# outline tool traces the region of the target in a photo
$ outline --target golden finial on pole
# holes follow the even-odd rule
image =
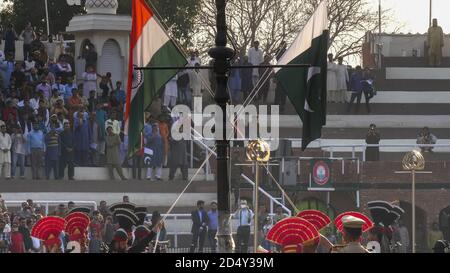
[[[425,160],[421,152],[417,150],[413,150],[404,156],[402,162],[402,166],[405,171],[395,173],[411,173],[412,177],[412,210],[411,208],[412,214],[412,253],[416,253],[416,217],[415,194],[415,179],[416,173],[433,173],[431,172],[424,172],[425,166]]]
[[[264,140],[260,139],[256,140],[249,141],[249,142],[246,148],[246,154],[248,159],[256,163],[255,178],[254,201],[254,252],[257,253],[259,244],[258,243],[258,222],[259,206],[258,202],[259,194],[259,164],[268,162],[270,158],[270,145]]]

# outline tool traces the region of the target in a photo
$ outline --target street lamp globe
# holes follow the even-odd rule
[[[255,161],[260,163],[264,163],[269,161],[270,157],[270,146],[266,141],[259,139],[258,140],[254,140],[250,141],[249,142],[246,149],[246,154],[248,159],[252,161]]]

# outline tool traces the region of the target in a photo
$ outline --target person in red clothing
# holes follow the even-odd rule
[[[19,224],[16,222],[14,222],[12,226],[11,233],[11,241],[10,252],[13,253],[25,253],[25,248],[24,241],[22,233],[19,232]]]
[[[5,123],[7,123],[8,122],[10,118],[15,118],[13,119],[17,121],[18,117],[18,111],[15,104],[13,100],[7,100],[6,105],[6,106],[3,110],[3,115]],[[10,115],[11,114],[13,115]]]

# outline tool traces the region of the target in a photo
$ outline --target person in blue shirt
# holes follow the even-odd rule
[[[364,93],[366,105],[368,113],[370,113],[369,100],[370,100],[369,95],[369,89],[365,88],[368,84],[367,85],[367,80],[369,80],[368,75],[365,75],[362,70],[361,66],[357,66],[355,71],[352,75],[350,81],[351,91],[352,93],[350,101],[348,105],[347,110],[348,114],[351,110],[353,102],[354,104],[355,99],[357,99],[356,112],[358,112],[358,109],[361,102],[362,96],[363,92]]]
[[[117,101],[119,102],[123,110],[123,108],[126,102],[126,93],[122,88],[122,83],[121,81],[117,81],[116,84],[116,89],[114,91]]]
[[[208,214],[209,221],[208,226],[208,235],[209,243],[213,254],[214,253],[216,252],[217,245],[217,241],[216,236],[218,228],[218,218],[217,203],[216,201],[212,201],[210,205],[210,209],[207,214]]]
[[[38,180],[42,177],[40,175],[41,171],[44,154],[45,146],[45,138],[44,134],[40,129],[40,123],[34,123],[32,131],[28,133],[27,138],[27,150],[30,155],[31,153],[31,158],[32,180]]]
[[[65,87],[64,99],[67,104],[68,99],[73,96],[73,91],[74,89],[78,90],[78,88],[77,84],[73,82],[73,78],[67,78],[66,82]]]

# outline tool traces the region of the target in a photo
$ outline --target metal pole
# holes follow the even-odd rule
[[[429,15],[429,27],[433,26],[432,25],[432,0],[430,0]]]
[[[217,180],[218,218],[219,219],[217,236],[219,253],[232,253],[235,246],[232,235],[231,216],[230,183],[228,173],[228,167],[230,144],[227,139],[226,130],[223,130],[223,135],[222,140],[216,140],[217,158]],[[226,106],[230,99],[227,90],[228,75],[230,64],[230,60],[234,54],[234,50],[227,47],[227,34],[226,15],[225,11],[226,7],[226,0],[216,0],[217,16],[217,32],[215,42],[216,47],[210,50],[209,54],[214,60],[214,71],[216,75],[216,89],[215,100],[217,104],[221,109],[223,113],[227,113]],[[223,128],[227,128],[227,115],[223,114]]]
[[[382,12],[381,5],[381,0],[379,0],[379,36],[381,36],[382,29],[381,25],[382,19],[382,14],[381,16]]]
[[[47,0],[45,0],[45,4],[46,16],[47,32],[47,36],[51,35],[50,34],[49,20],[48,5]]]
[[[415,253],[416,251],[416,216],[415,197],[415,170],[412,170],[412,253]]]
[[[254,197],[254,252],[255,254],[258,247],[258,228],[259,201],[259,176],[260,171],[259,164],[260,163],[256,162],[256,171],[255,178]]]

